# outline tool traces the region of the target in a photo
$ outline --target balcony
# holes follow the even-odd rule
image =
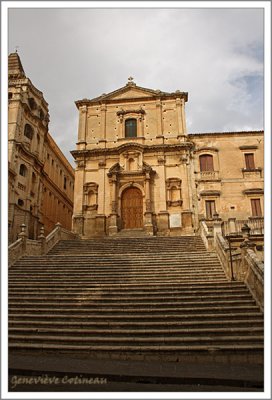
[[[220,180],[219,175],[219,171],[199,171],[201,172],[197,172],[196,179],[199,181],[216,181]]]
[[[242,168],[243,177],[246,178],[253,178],[253,177],[257,178],[261,178],[262,176],[262,168],[258,167],[259,168],[251,168],[253,169],[246,168]]]

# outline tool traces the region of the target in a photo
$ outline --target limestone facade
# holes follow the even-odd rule
[[[74,171],[48,132],[49,115],[47,103],[44,99],[43,95],[26,76],[18,54],[13,53],[9,55],[8,64],[8,170],[9,177],[8,198],[9,206],[8,214],[9,232],[9,243],[17,239],[21,224],[26,224],[28,238],[34,239],[38,238],[40,226],[44,225],[47,234],[58,221],[67,229],[71,228],[73,201]]]
[[[72,153],[76,161],[73,230],[83,237],[114,235],[124,229],[143,229],[151,235],[185,235],[197,232],[200,219],[211,219],[217,212],[222,219],[233,217],[241,219],[260,216],[263,212],[263,132],[240,132],[187,134],[184,104],[188,101],[188,93],[178,91],[170,93],[138,87],[131,77],[125,86],[115,91],[90,100],[86,99],[75,101],[79,114],[78,139],[77,148]]]

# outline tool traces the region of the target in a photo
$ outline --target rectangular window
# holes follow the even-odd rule
[[[246,169],[249,170],[255,169],[254,154],[252,153],[247,153],[249,154],[245,154],[245,159]]]
[[[214,200],[207,200],[206,202],[205,200],[206,212],[206,218],[208,219],[212,219],[214,214],[216,213],[215,202]]]
[[[213,156],[211,155],[202,155],[199,157],[200,161],[200,171],[214,171],[213,160]]]
[[[252,216],[259,217],[263,216],[262,215],[260,199],[251,199]]]

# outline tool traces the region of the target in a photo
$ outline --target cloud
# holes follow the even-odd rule
[[[149,9],[20,9],[9,10],[9,48],[11,53],[18,44],[21,58],[26,73],[37,87],[42,91],[49,105],[51,118],[50,132],[71,162],[69,151],[75,148],[77,137],[77,110],[73,101],[83,98],[93,98],[103,93],[112,91],[126,84],[128,76],[133,75],[136,83],[140,86],[172,92],[178,89],[189,92],[189,101],[186,106],[187,114],[187,124],[189,132],[200,132],[251,129],[263,129],[263,10],[242,8],[237,9],[166,9],[155,8]]]

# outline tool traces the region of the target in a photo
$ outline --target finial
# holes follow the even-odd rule
[[[15,52],[18,53],[19,46],[15,46]]]
[[[129,83],[134,83],[132,82],[134,78],[131,76],[128,78]]]

